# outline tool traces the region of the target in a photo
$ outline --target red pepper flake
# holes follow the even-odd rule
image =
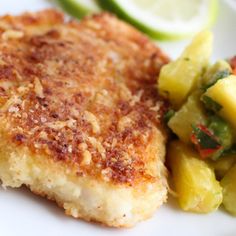
[[[236,75],[236,56],[235,56],[230,60],[230,64],[234,75]]]
[[[220,143],[218,139],[206,126],[200,124],[196,126],[193,126],[193,130],[190,140],[191,138],[191,141],[195,146],[201,157],[202,158],[204,159],[209,158],[213,158],[217,156],[223,150],[223,146]]]

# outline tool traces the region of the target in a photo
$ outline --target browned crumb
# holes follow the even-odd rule
[[[163,103],[158,96],[155,86],[157,76],[162,65],[168,62],[167,57],[152,43],[143,35],[131,27],[119,21],[113,16],[106,13],[89,17],[79,23],[74,21],[66,22],[61,14],[52,10],[48,10],[34,14],[27,14],[17,17],[7,16],[0,18],[0,119],[6,122],[5,129],[10,140],[18,145],[29,147],[32,152],[39,154],[43,153],[56,161],[63,162],[77,168],[77,174],[94,176],[119,183],[126,183],[131,185],[137,181],[144,180],[152,181],[156,178],[146,169],[145,164],[147,160],[147,147],[153,136],[154,129],[161,129],[161,120],[164,109]]]

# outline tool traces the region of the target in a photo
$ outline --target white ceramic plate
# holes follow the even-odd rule
[[[123,236],[142,235],[183,236],[236,236],[236,219],[227,214],[222,209],[216,212],[208,215],[201,215],[186,213],[181,211],[173,200],[171,200],[157,211],[153,218],[139,224],[135,227],[131,229],[111,229],[77,220],[65,216],[62,209],[58,208],[55,204],[32,194],[26,189],[6,190],[0,189],[0,236],[47,236],[104,235]],[[236,12],[222,2],[220,8],[220,14],[217,22],[213,30],[215,37],[215,44],[214,48],[213,61],[219,58],[229,57],[236,54]],[[36,10],[51,6],[50,2],[45,0],[0,0],[0,14],[13,13],[20,13],[26,10]],[[178,42],[160,43],[162,48],[174,58],[178,55],[189,40]]]
[[[230,6],[236,10],[236,0],[226,0],[226,1]]]

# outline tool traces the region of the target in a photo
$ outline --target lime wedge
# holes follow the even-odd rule
[[[110,1],[99,0],[102,7],[114,12],[122,18],[130,22],[141,30],[150,35],[151,37],[159,39],[175,39],[182,38],[186,36],[190,36],[212,25],[217,15],[218,1],[216,0],[108,0]]]
[[[101,10],[96,2],[96,0],[57,0],[61,7],[71,15],[77,18],[79,18],[83,17],[92,13],[98,12]]]

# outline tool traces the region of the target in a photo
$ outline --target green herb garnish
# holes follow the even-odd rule
[[[174,116],[175,112],[173,109],[169,109],[164,115],[164,117],[163,117],[165,122],[168,123],[170,119]]]
[[[203,88],[205,90],[206,90],[210,87],[214,85],[218,80],[223,79],[227,77],[231,74],[230,70],[226,69],[224,70],[222,70],[217,72],[212,76],[210,80]]]
[[[204,95],[201,98],[201,100],[204,104],[207,109],[212,111],[214,112],[218,112],[222,109],[222,105],[218,103],[208,96]]]

